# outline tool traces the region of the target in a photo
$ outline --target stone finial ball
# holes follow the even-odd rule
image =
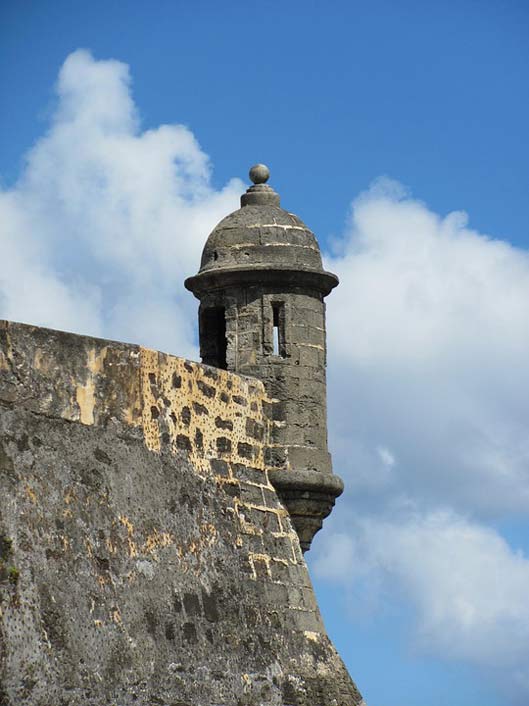
[[[266,183],[269,178],[270,174],[269,168],[263,164],[257,164],[252,166],[249,172],[249,176],[251,180],[254,184],[262,184]]]

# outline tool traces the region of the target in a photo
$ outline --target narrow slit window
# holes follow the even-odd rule
[[[284,303],[272,303],[273,319],[272,341],[273,347],[273,355],[279,356],[285,358],[284,312]]]
[[[274,307],[274,314],[273,337],[273,355],[279,355],[279,324],[277,315],[277,311]]]

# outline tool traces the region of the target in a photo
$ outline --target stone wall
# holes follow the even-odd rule
[[[139,347],[5,322],[0,325],[0,704],[40,706],[130,705],[197,706],[357,706],[362,700],[325,632],[295,531],[269,480],[266,463],[274,423],[270,405],[261,382]]]

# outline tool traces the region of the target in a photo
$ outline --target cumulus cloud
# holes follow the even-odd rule
[[[506,243],[481,235],[468,227],[466,215],[457,211],[443,218],[407,195],[397,184],[383,180],[356,200],[340,256],[329,259],[328,266],[340,275],[341,283],[329,303],[328,316],[331,404],[331,431],[339,468],[355,491],[380,495],[383,487],[393,496],[396,490],[420,496],[423,501],[449,504],[490,517],[506,512],[529,512],[529,400],[529,254]],[[379,449],[385,447],[396,462],[390,474]]]
[[[186,355],[196,354],[194,343],[194,302],[183,288],[183,279],[197,269],[204,237],[225,213],[235,209],[242,185],[235,179],[219,192],[210,187],[210,162],[191,132],[182,125],[163,125],[155,129],[142,131],[138,114],[131,96],[128,66],[117,61],[95,61],[87,51],[78,50],[69,56],[61,69],[56,89],[57,105],[48,132],[29,152],[21,178],[13,188],[0,193],[0,246],[4,255],[0,279],[0,312],[3,317],[86,333],[136,341]]]
[[[362,611],[371,603],[371,610],[379,609],[384,602],[396,603],[403,600],[413,606],[416,619],[415,641],[422,650],[447,659],[460,659],[486,668],[488,673],[493,672],[503,681],[509,681],[519,697],[522,690],[527,698],[529,639],[529,604],[527,600],[527,589],[529,585],[529,560],[520,552],[514,552],[500,535],[490,528],[468,520],[450,511],[434,511],[425,514],[413,513],[405,517],[358,517],[351,525],[348,531],[327,535],[324,551],[320,551],[313,565],[317,574],[347,586],[357,610]]]
[[[383,178],[353,202],[348,228],[326,265],[340,275],[341,283],[328,306],[330,431],[335,470],[346,478],[346,493],[326,531],[317,541],[312,559],[317,576],[346,585],[353,618],[397,599],[411,605],[416,616],[414,638],[418,646],[441,657],[459,659],[485,667],[509,688],[513,701],[529,699],[529,557],[512,549],[491,524],[511,513],[523,519],[529,516],[529,363],[529,253],[471,230],[464,212],[441,217],[407,194],[401,185]]]

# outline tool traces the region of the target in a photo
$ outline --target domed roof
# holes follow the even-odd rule
[[[202,255],[199,273],[185,281],[185,286],[196,294],[208,288],[215,288],[235,283],[267,281],[282,279],[311,285],[326,294],[338,283],[337,277],[324,271],[319,246],[313,233],[297,216],[281,208],[278,194],[266,183],[269,173],[265,165],[255,165],[250,171],[250,176],[254,183],[241,198],[241,208],[225,217],[213,230],[206,243]]]

